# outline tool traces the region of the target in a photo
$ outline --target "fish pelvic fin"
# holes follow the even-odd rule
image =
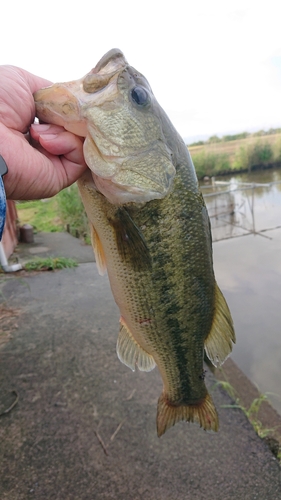
[[[154,369],[156,365],[154,358],[143,349],[134,338],[133,336],[125,324],[122,318],[120,319],[121,325],[118,338],[117,343],[116,349],[119,360],[134,371],[135,371],[136,365],[140,371],[144,371],[148,372]]]
[[[104,275],[106,273],[107,269],[104,251],[99,237],[93,225],[91,223],[91,240],[94,253],[98,270],[98,271],[100,275]]]
[[[221,365],[229,355],[232,350],[233,344],[236,341],[232,317],[225,299],[217,284],[215,286],[215,311],[211,329],[204,342],[205,351],[208,357],[215,367],[216,366]]]
[[[163,392],[158,400],[157,413],[157,431],[158,437],[162,436],[168,429],[180,421],[195,422],[199,424],[204,430],[218,431],[219,424],[217,412],[214,405],[211,397],[208,393],[198,404],[184,405],[179,405],[177,406],[170,403],[164,392]]]

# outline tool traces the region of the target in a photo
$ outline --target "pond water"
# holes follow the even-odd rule
[[[227,300],[233,316],[237,339],[232,355],[233,360],[258,388],[262,393],[266,393],[273,406],[281,415],[281,169],[218,178],[215,180],[225,184],[205,185],[202,189],[208,209],[211,221],[213,238],[214,264],[217,281]],[[267,184],[262,186],[257,184]]]
[[[213,241],[218,241],[222,239],[248,235],[250,233],[266,233],[267,230],[281,225],[281,169],[261,171],[245,174],[216,178],[214,184],[206,183],[200,185],[206,202],[212,226]]]

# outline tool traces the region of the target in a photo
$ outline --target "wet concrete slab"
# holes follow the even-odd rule
[[[247,236],[218,242],[213,245],[214,257],[214,264],[217,280],[227,299],[234,321],[237,339],[237,343],[233,351],[232,358],[239,367],[258,388],[263,393],[268,393],[268,397],[281,416],[281,337],[280,333],[281,315],[280,301],[281,293],[281,229],[274,229],[260,235],[251,234]]]
[[[73,236],[66,232],[48,233],[44,232],[35,233],[33,243],[25,243],[19,242],[15,250],[14,254],[10,257],[9,262],[11,264],[18,261],[23,264],[37,257],[43,258],[48,257],[62,257],[75,259],[79,263],[94,262],[94,257],[91,245],[86,245],[81,239],[73,237]]]
[[[255,433],[242,411],[228,407],[233,401],[217,384],[212,374],[208,373],[207,382],[220,416],[220,431],[216,434],[209,434],[196,426],[185,423],[178,424],[159,439],[156,434],[156,404],[162,388],[161,380],[157,369],[150,373],[132,372],[120,363],[115,352],[119,314],[111,294],[107,278],[99,276],[93,262],[74,269],[23,276],[1,276],[1,297],[11,309],[15,309],[15,316],[0,352],[1,411],[10,406],[17,393],[19,398],[13,409],[0,417],[0,457],[1,469],[0,498],[9,500],[44,499],[51,498],[63,500],[139,500],[201,500],[205,498],[212,500],[278,500],[281,496],[281,480],[279,464],[266,445]]]

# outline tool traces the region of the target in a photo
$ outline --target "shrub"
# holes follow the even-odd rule
[[[243,132],[241,133],[229,135],[226,135],[222,137],[222,140],[226,142],[230,141],[239,140],[247,138],[250,134],[247,132]]]
[[[221,141],[221,139],[216,135],[214,135],[210,137],[207,142],[210,143],[217,143]]]
[[[280,161],[281,163],[281,138],[279,138],[274,145],[274,149],[273,151],[274,157],[274,161],[279,163]]]
[[[207,153],[206,151],[202,151],[192,156],[192,157],[197,175],[198,179],[202,178],[205,176],[211,176],[226,172],[230,170],[230,163],[228,155],[225,153],[218,154],[214,153]]]
[[[60,192],[57,196],[58,208],[60,217],[63,223],[67,226],[70,233],[76,236],[78,235],[82,236],[85,240],[89,241],[89,226],[87,216],[82,202],[80,196],[77,185],[74,184]]]
[[[255,166],[267,166],[273,159],[273,150],[270,144],[268,143],[257,142],[250,148],[249,153],[249,169],[250,169]]]
[[[238,170],[245,170],[249,168],[249,157],[248,148],[244,146],[240,146],[239,150],[237,151],[236,151],[232,166],[233,169]]]

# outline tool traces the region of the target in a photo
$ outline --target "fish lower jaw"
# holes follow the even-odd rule
[[[96,187],[98,191],[104,195],[111,204],[116,205],[124,205],[128,203],[145,203],[154,199],[160,199],[164,196],[163,193],[151,190],[145,190],[137,187],[129,186],[125,186],[119,185],[112,180],[103,178],[97,175],[92,172],[92,176]]]

